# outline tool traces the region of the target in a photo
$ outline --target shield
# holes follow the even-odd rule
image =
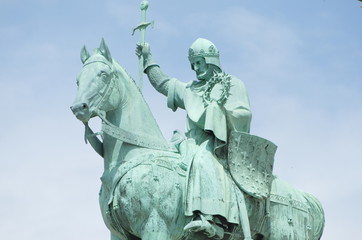
[[[231,175],[239,188],[254,197],[261,199],[269,197],[273,176],[273,171],[274,157],[277,147],[274,143],[260,137],[241,132],[232,131],[229,138],[228,151],[228,163]]]

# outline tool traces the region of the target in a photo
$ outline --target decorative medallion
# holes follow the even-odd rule
[[[219,73],[215,72],[213,77],[205,83],[206,88],[203,95],[203,99],[204,105],[205,107],[209,105],[212,102],[216,101],[219,105],[224,105],[228,98],[230,94],[231,80],[231,76],[223,72]],[[219,93],[213,94],[213,93],[217,91],[219,91]]]

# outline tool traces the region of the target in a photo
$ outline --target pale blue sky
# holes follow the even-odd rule
[[[312,193],[320,199],[326,212],[326,226],[323,240],[356,239],[360,231],[362,208],[362,89],[362,10],[357,0],[319,0],[301,1],[279,0],[260,1],[250,0],[205,1],[162,1],[150,0],[148,18],[155,21],[155,28],[148,30],[146,36],[155,58],[166,73],[183,81],[189,81],[195,78],[187,59],[187,49],[198,36],[212,40],[220,50],[223,69],[243,80],[249,92],[253,114],[251,133],[269,139],[278,145],[275,168],[276,174],[299,188]],[[134,51],[139,35],[131,37],[131,31],[140,21],[139,1],[113,0],[98,1],[42,0],[0,0],[0,98],[1,116],[0,153],[0,239],[54,240],[107,239],[109,234],[101,219],[97,199],[103,162],[83,140],[83,125],[74,117],[69,109],[76,92],[75,78],[82,67],[79,56],[81,47],[86,44],[90,50],[99,46],[100,40],[104,37],[114,57],[137,79],[138,63]],[[144,94],[165,136],[169,138],[175,128],[183,130],[185,112],[174,113],[166,108],[166,99],[155,92],[145,79]]]

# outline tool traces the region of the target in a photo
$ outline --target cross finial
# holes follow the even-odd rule
[[[146,0],[143,0],[141,3],[140,7],[141,11],[141,22],[137,27],[133,29],[132,35],[134,35],[135,31],[139,30],[140,32],[140,40],[139,44],[142,45],[144,45],[145,41],[145,32],[146,28],[150,25],[153,26],[154,22],[155,21],[150,22],[146,22],[146,12],[148,8],[149,4],[150,3]],[[143,58],[142,54],[139,58],[139,87],[142,91],[143,73]]]

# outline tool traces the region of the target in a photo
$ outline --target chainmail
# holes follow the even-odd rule
[[[169,83],[170,77],[163,73],[158,65],[151,65],[153,66],[149,66],[145,71],[148,76],[149,80],[155,89],[159,92],[166,96],[167,96],[169,87]]]

